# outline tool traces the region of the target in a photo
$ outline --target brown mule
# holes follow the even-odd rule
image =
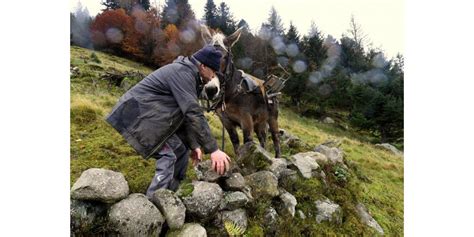
[[[209,44],[212,44],[222,51],[223,57],[221,61],[220,80],[220,88],[216,88],[216,84],[210,84],[205,86],[203,92],[205,98],[218,98],[217,93],[222,93],[221,98],[216,107],[216,112],[228,134],[233,145],[235,154],[238,154],[239,140],[236,127],[240,127],[243,132],[243,139],[244,143],[253,141],[252,135],[252,131],[255,132],[262,147],[265,149],[267,128],[267,123],[272,137],[275,153],[275,157],[280,157],[280,147],[278,121],[278,102],[276,98],[268,99],[265,93],[263,86],[257,86],[256,90],[252,91],[247,91],[243,82],[243,71],[237,69],[232,60],[231,48],[238,40],[241,34],[242,28],[239,29],[231,35],[227,37],[220,33],[215,34],[211,36],[206,27],[203,27],[202,34],[204,41]],[[255,77],[248,75],[251,78],[255,80]]]

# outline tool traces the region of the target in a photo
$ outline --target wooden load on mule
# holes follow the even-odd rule
[[[273,74],[268,75],[267,78],[263,84],[263,85],[265,89],[266,96],[268,100],[268,103],[273,103],[273,99],[277,97],[275,96],[281,95],[281,91],[284,87],[286,82],[289,78],[289,73],[279,64],[277,65],[286,73],[287,77],[285,78],[279,77]]]

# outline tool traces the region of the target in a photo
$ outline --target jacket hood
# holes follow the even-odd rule
[[[182,56],[178,56],[173,62],[173,63],[177,63],[182,64],[189,67],[194,71],[192,72],[198,73],[199,71],[197,67],[194,63],[190,61],[189,57]]]

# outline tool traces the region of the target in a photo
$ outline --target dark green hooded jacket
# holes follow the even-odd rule
[[[201,108],[198,103],[198,95],[203,85],[199,76],[197,66],[187,57],[180,56],[172,63],[158,69],[146,77],[122,96],[105,120],[116,129],[138,153],[146,159],[150,158],[155,152],[159,151],[169,137],[174,134],[178,135],[188,148],[192,149],[200,147],[207,153],[211,153],[218,149],[216,140],[212,136],[209,126]]]

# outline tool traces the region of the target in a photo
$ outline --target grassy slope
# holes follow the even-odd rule
[[[317,180],[300,180],[293,186],[298,202],[297,209],[303,210],[305,214],[314,212],[313,201],[323,194],[333,200],[345,204],[343,225],[337,227],[327,224],[316,224],[314,218],[286,220],[280,226],[283,235],[300,235],[304,233],[312,235],[373,235],[372,231],[360,223],[354,215],[355,199],[364,203],[388,236],[403,236],[403,160],[358,139],[352,134],[329,125],[321,124],[315,120],[302,117],[285,108],[281,108],[279,121],[280,127],[299,137],[312,147],[330,138],[340,139],[351,168],[345,188],[324,189]],[[149,74],[152,70],[132,61],[102,53],[96,52],[102,63],[93,62],[90,57],[92,51],[76,47],[71,47],[71,65],[79,67],[81,75],[71,77],[71,122],[70,133],[71,151],[71,186],[84,170],[93,167],[101,167],[122,172],[129,183],[132,192],[145,192],[154,171],[154,160],[146,161],[137,155],[133,149],[103,119],[123,93],[123,89],[107,85],[107,82],[98,79],[100,74],[112,67],[121,71],[138,70],[145,74]],[[261,211],[257,205],[248,232],[251,236],[261,232]],[[217,139],[221,139],[221,125],[216,116],[212,114],[206,114],[211,126],[213,134]],[[226,149],[232,157],[231,145],[226,134]],[[195,176],[190,168],[188,174],[190,180]],[[285,155],[289,155],[291,151],[283,149]],[[269,203],[261,203],[261,209]],[[326,172],[331,172],[330,166]]]

